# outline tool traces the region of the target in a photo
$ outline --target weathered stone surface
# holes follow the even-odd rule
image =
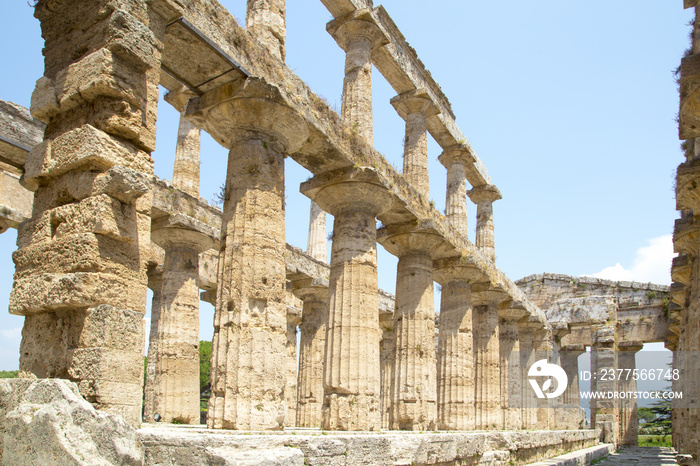
[[[142,465],[144,460],[143,446],[139,440],[136,431],[124,422],[120,417],[97,411],[81,397],[75,384],[64,380],[1,379],[0,384],[0,415],[3,447],[0,458],[4,464],[20,465],[51,464],[74,465],[94,464],[117,465]]]
[[[591,430],[569,431],[446,433],[327,433],[322,436],[319,430],[294,431],[287,433],[248,434],[244,435],[217,431],[206,431],[148,425],[138,432],[146,450],[146,463],[181,465],[205,464],[214,450],[241,451],[247,456],[257,452],[259,458],[265,458],[265,452],[285,450],[292,456],[291,449],[302,453],[305,464],[323,466],[331,465],[346,466],[361,464],[374,466],[399,465],[439,465],[452,463],[517,465],[530,463],[594,445],[596,441],[596,432]]]

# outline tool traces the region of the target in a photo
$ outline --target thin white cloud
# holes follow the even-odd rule
[[[649,282],[659,284],[670,285],[671,281],[670,271],[671,267],[671,261],[675,255],[673,248],[672,236],[670,234],[651,239],[647,245],[639,248],[635,253],[635,257],[631,267],[627,268],[618,262],[613,266],[607,267],[599,272],[589,275],[593,277],[619,281],[626,281]]]

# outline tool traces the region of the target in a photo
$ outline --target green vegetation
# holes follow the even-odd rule
[[[212,343],[208,341],[200,341],[199,348],[200,370],[200,411],[206,413],[208,408],[208,400],[210,396],[210,383],[211,359]]]
[[[638,435],[638,442],[639,446],[648,447],[672,447],[672,441],[671,436],[659,435]]]
[[[649,423],[654,421],[657,417],[655,413],[653,412],[651,408],[647,407],[639,407],[638,410],[638,419],[644,423]]]
[[[0,371],[0,378],[17,378],[18,376],[18,370],[13,370],[15,371]]]

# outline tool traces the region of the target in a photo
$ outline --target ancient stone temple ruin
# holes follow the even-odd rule
[[[594,403],[588,429],[578,395],[578,356],[590,347],[596,367],[634,368],[634,355],[644,342],[663,341],[689,350],[697,336],[678,329],[679,308],[692,298],[693,219],[684,214],[675,244],[687,251],[674,264],[674,283],[671,306],[664,302],[669,288],[553,275],[532,276],[514,284],[495,264],[493,205],[502,195],[457,125],[450,104],[384,8],[366,0],[321,0],[333,17],[326,29],[346,55],[340,116],[285,65],[285,0],[248,0],[246,24],[241,26],[216,0],[38,0],[35,9],[45,43],[45,71],[32,94],[31,113],[13,104],[0,104],[1,219],[3,227],[19,229],[10,312],[25,317],[19,362],[25,388],[32,378],[69,379],[92,407],[121,417],[138,432],[142,458],[149,464],[190,464],[234,460],[252,450],[281,464],[498,464],[523,464],[584,448],[589,459],[615,446],[637,443],[636,403],[629,400]],[[404,168],[400,174],[372,146],[372,67],[397,91],[390,103],[405,122]],[[285,243],[284,157],[293,158],[313,175],[298,188],[311,200],[308,250],[304,252]],[[207,430],[169,430],[151,422],[199,424],[199,297],[215,306]],[[200,131],[205,131],[229,151],[222,211],[199,197]],[[169,90],[165,100],[181,113],[172,182],[153,176],[159,85]],[[565,369],[569,383],[561,398],[538,398],[531,387],[532,369],[542,358]],[[429,198],[428,132],[443,149],[438,158],[447,171],[446,213],[437,212]],[[394,296],[377,288],[377,242],[399,259]],[[692,210],[693,194],[686,194],[679,170],[679,207]],[[153,293],[151,328],[143,329],[148,287]],[[476,208],[476,237],[467,238],[467,210]],[[698,448],[694,430],[685,428],[681,448]],[[599,389],[629,389],[633,381],[599,382]],[[144,331],[151,335],[144,381],[143,364]],[[434,281],[442,286],[440,309],[434,307]],[[692,410],[676,414],[685,423],[695,422]],[[244,437],[221,430],[268,432]],[[325,251],[328,231],[333,232],[330,258]],[[326,212],[335,218],[331,230],[325,225]]]

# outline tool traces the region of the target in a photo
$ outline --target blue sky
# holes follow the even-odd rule
[[[682,160],[674,119],[679,107],[673,74],[688,43],[690,11],[683,11],[681,2],[635,1],[630,0],[575,2],[550,1],[526,2],[441,1],[431,5],[419,0],[386,0],[382,3],[451,101],[458,124],[486,166],[504,198],[494,205],[497,264],[514,280],[534,273],[549,272],[670,283],[670,236],[676,215],[673,190],[675,168]],[[340,108],[344,54],[324,29],[331,16],[318,0],[287,0],[287,64],[319,94]],[[2,69],[0,76],[0,97],[28,107],[35,82],[43,73],[39,24],[25,0],[10,0],[2,5],[0,34]],[[375,69],[373,80],[376,148],[397,166],[401,166],[404,124],[388,101],[395,93]],[[298,193],[298,184],[310,174],[287,159],[287,242],[305,248],[308,219],[308,200]],[[160,107],[155,174],[171,178],[178,114],[164,102]],[[211,200],[223,182],[227,152],[205,136],[202,149],[202,197]],[[20,319],[0,312],[0,370],[17,369]],[[14,230],[0,235],[0,308],[6,309],[14,268],[10,257],[17,239]],[[440,148],[430,140],[431,195],[439,209],[444,209],[445,170],[437,161]],[[380,249],[379,258],[380,286],[394,292],[396,260]],[[228,0],[221,2],[239,19],[245,18],[245,0]],[[211,335],[212,307],[202,306],[202,336]],[[475,208],[470,204],[470,235],[473,239]]]

